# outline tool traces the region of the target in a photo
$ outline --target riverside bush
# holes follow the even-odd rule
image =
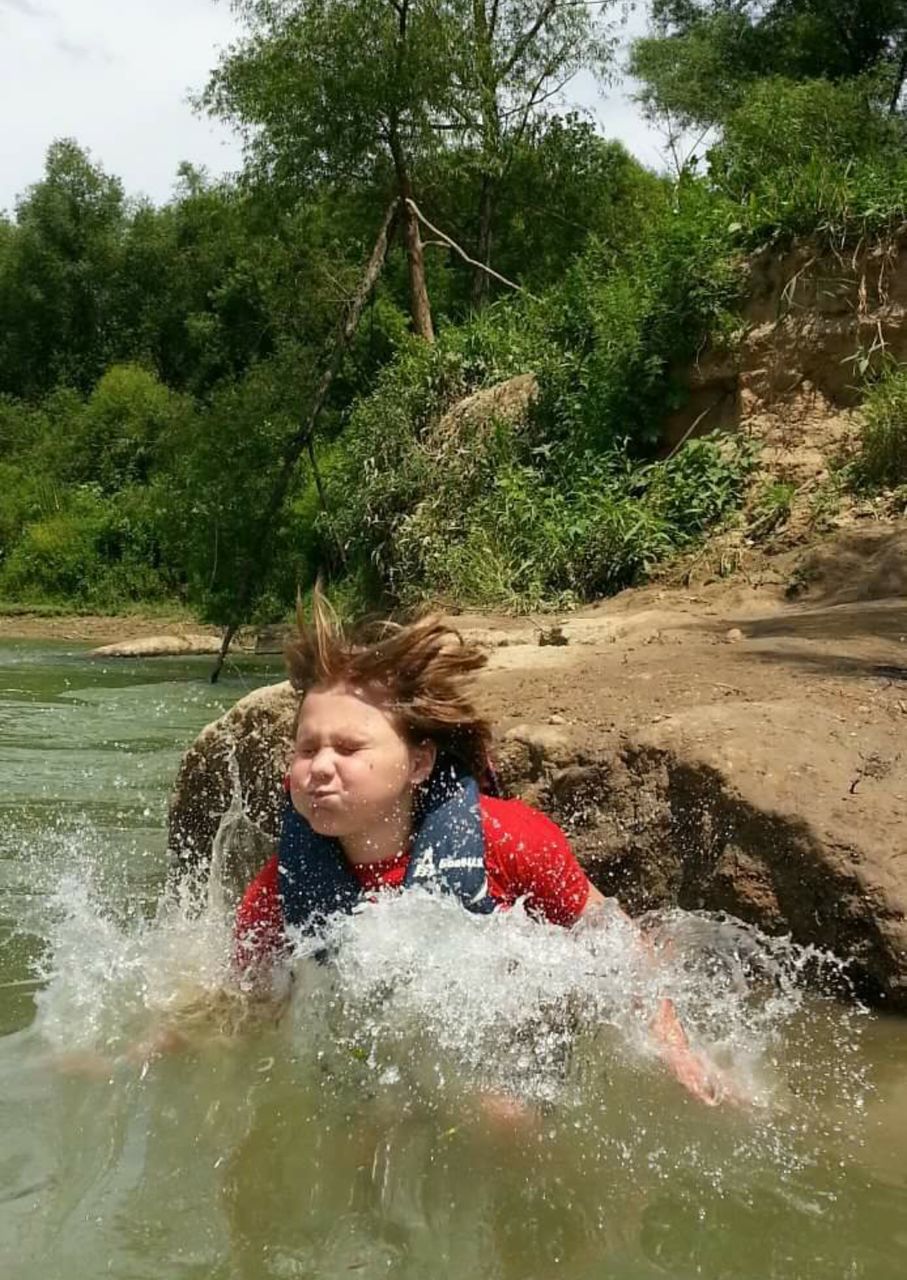
[[[148,483],[155,466],[158,442],[166,431],[191,429],[192,405],[186,397],[174,394],[149,371],[136,365],[113,365],[105,372],[84,404],[71,418],[63,444],[59,470],[76,484],[95,483],[108,495],[131,485]]]
[[[472,507],[448,501],[446,495],[422,503],[398,531],[399,582],[404,598],[422,595],[473,604],[537,608],[549,604],[570,604],[637,583],[660,561],[692,544],[707,527],[721,519],[740,502],[753,455],[741,444],[703,440],[688,445],[668,462],[635,465],[622,448],[605,455],[588,454],[572,459],[566,473],[555,479],[532,466],[501,458],[503,429],[499,429],[496,456],[483,459],[489,478]],[[696,494],[696,502],[684,504],[684,495]]]
[[[859,487],[873,489],[881,487],[895,488],[907,483],[907,366],[891,364],[870,388],[863,405],[862,451],[852,467],[853,477]]]
[[[550,444],[539,443],[544,421],[514,424],[469,418],[438,430],[438,416],[466,390],[464,350],[471,350],[471,376],[481,367],[506,372],[497,358],[482,362],[460,333],[458,341],[432,349],[417,344],[386,372],[375,395],[359,404],[347,428],[329,491],[332,530],[340,542],[347,567],[390,597],[411,605],[427,597],[441,602],[533,608],[577,601],[639,581],[657,561],[687,546],[739,503],[752,461],[752,453],[739,444],[695,440],[666,462],[643,462],[625,440],[600,450],[583,447],[581,431]],[[523,330],[527,345],[543,351],[545,342]]]
[[[710,182],[737,212],[735,220],[751,244],[797,236],[825,238],[837,244],[890,233],[903,221],[907,204],[907,128],[902,117],[880,109],[875,82],[870,77],[838,84],[823,80],[793,81],[774,77],[756,82],[725,124],[721,142],[709,154]]]
[[[680,401],[673,375],[707,338],[733,329],[732,306],[740,287],[739,257],[732,252],[725,211],[699,180],[690,179],[676,192],[676,201],[618,268],[598,245],[582,256],[561,285],[540,298],[499,303],[458,328],[445,329],[435,347],[411,341],[383,373],[373,394],[356,403],[341,436],[329,494],[330,527],[348,567],[370,574],[387,596],[411,602],[427,596],[477,604],[543,605],[546,601],[582,599],[638,581],[656,561],[697,537],[736,503],[746,465],[741,453],[695,442],[668,463],[653,463],[665,412]],[[447,409],[473,391],[527,371],[536,372],[541,394],[523,422],[510,424],[468,417],[437,427]]]
[[[116,499],[105,498],[95,486],[85,486],[70,492],[65,508],[26,525],[12,551],[0,567],[0,595],[10,600],[45,601],[67,601],[83,607],[113,610],[127,603],[161,600],[172,586],[157,565],[154,534],[144,510],[144,495],[136,492],[119,494]]]
[[[674,378],[708,338],[726,342],[734,331],[733,309],[741,293],[741,259],[730,233],[728,211],[700,179],[686,178],[677,187],[674,204],[652,223],[633,253],[627,253],[618,268],[593,248],[576,263],[561,289],[546,299],[548,341],[541,370],[542,396],[539,415],[549,438],[568,439],[591,450],[608,449],[622,439],[638,457],[658,446],[665,412],[677,406],[683,393]]]

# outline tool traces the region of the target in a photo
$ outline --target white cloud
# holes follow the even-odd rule
[[[657,170],[664,169],[663,141],[657,132],[646,123],[631,96],[632,86],[626,83],[603,93],[591,76],[580,75],[570,87],[572,100],[580,107],[590,112],[604,135],[622,142],[641,162]]]
[[[54,46],[58,51],[77,62],[98,62],[110,64],[116,60],[114,56],[103,47],[94,47],[71,40],[62,36],[55,39]]]
[[[240,149],[236,136],[223,126],[193,114],[187,95],[202,87],[221,50],[235,38],[238,29],[226,0],[31,0],[0,0],[0,115],[6,126],[0,136],[0,210],[13,208],[15,197],[42,176],[45,151],[56,137],[73,137],[111,172],[121,178],[129,194],[146,194],[156,201],[166,200],[172,191],[178,164],[185,159],[219,174],[239,167]],[[616,91],[603,100],[590,79],[571,86],[571,96],[592,110],[606,135],[618,137],[647,163],[660,165],[659,145],[624,94]],[[631,20],[631,30],[639,29],[640,15]]]
[[[178,164],[185,158],[221,173],[239,166],[239,145],[228,130],[195,116],[187,100],[189,92],[201,88],[221,49],[235,36],[236,25],[227,4],[201,0],[53,0],[53,10],[32,0],[0,0],[0,113],[7,124],[0,139],[0,208],[12,208],[16,195],[42,176],[45,151],[56,137],[73,137],[112,173],[121,177],[128,191],[162,201],[171,193]]]
[[[40,5],[33,3],[32,0],[0,0],[0,10],[7,9],[23,14],[30,17],[42,17],[51,16],[51,11]]]

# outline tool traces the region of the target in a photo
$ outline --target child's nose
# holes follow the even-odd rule
[[[312,774],[319,777],[327,776],[331,776],[334,770],[334,760],[333,753],[329,748],[325,747],[319,750],[314,756],[312,760],[311,769]]]

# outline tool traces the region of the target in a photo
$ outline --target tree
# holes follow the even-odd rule
[[[119,354],[121,344],[115,295],[119,264],[127,223],[127,210],[121,182],[107,175],[72,139],[55,142],[48,151],[44,178],[29,189],[16,206],[16,225],[5,231],[0,252],[0,391],[29,395],[40,394],[62,380],[88,391],[107,364]]]
[[[601,73],[612,51],[606,18],[608,5],[565,4],[560,0],[454,0],[455,26],[462,32],[456,65],[460,91],[452,97],[453,119],[442,127],[457,130],[461,143],[472,148],[479,181],[477,256],[479,263],[490,264],[496,207],[499,193],[533,126],[538,124],[548,105],[581,68]],[[473,277],[473,301],[479,303],[487,292],[489,276],[478,268]]]
[[[430,341],[434,335],[419,226],[408,202],[414,195],[413,168],[421,154],[438,144],[433,121],[450,108],[453,83],[449,61],[449,12],[433,0],[236,0],[234,5],[249,33],[225,55],[200,100],[212,113],[237,125],[244,132],[250,164],[276,183],[290,183],[302,191],[317,184],[338,185],[386,180],[396,194],[408,266],[412,323],[415,332]],[[375,228],[380,220],[380,208],[375,210]]]
[[[630,156],[620,143],[602,137],[590,121],[577,114],[555,115],[532,120],[519,143],[514,142],[506,167],[495,178],[492,260],[495,269],[537,295],[558,283],[592,239],[615,257],[633,243],[667,198],[667,185]],[[438,156],[421,177],[433,219],[463,245],[476,244],[480,196],[479,158],[475,152],[452,148]],[[475,303],[475,275],[451,256],[447,277],[433,276],[433,296],[446,315],[461,318]]]
[[[654,34],[634,44],[630,69],[643,83],[641,99],[651,117],[671,120],[677,127],[721,125],[730,113],[739,106],[747,87],[760,78],[775,76],[795,80],[823,79],[841,81],[876,75],[879,95],[891,112],[899,107],[907,74],[907,3],[903,0],[654,0],[652,13]]]
[[[221,380],[241,376],[252,364],[273,354],[277,337],[266,280],[277,260],[283,262],[281,242],[273,223],[263,235],[255,224],[254,201],[225,182],[214,182],[184,165],[174,201],[160,209],[144,203],[135,208],[124,247],[118,302],[130,327],[131,355],[152,362],[166,384],[206,396]]]
[[[476,179],[475,218],[468,241],[480,264],[490,265],[499,191],[530,132],[540,124],[560,90],[581,67],[601,71],[610,52],[605,14],[614,0],[592,6],[555,0],[277,0],[237,0],[235,7],[244,19],[248,35],[228,53],[211,79],[201,101],[213,113],[238,125],[245,133],[250,164],[271,179],[307,191],[320,182],[335,188],[351,184],[392,185],[400,204],[399,225],[406,251],[413,330],[430,340],[434,332],[419,225],[410,203],[426,172],[453,152]],[[489,276],[479,267],[473,275],[472,301],[482,301]]]

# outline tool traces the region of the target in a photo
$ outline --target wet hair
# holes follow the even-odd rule
[[[455,758],[480,780],[488,773],[491,724],[480,715],[472,699],[472,676],[487,663],[487,655],[436,615],[427,615],[406,623],[366,620],[346,629],[319,588],[315,588],[309,621],[300,604],[297,608],[297,635],[284,649],[291,684],[299,696],[297,721],[306,692],[339,685],[384,690],[401,732],[413,744],[432,741],[440,754]]]

